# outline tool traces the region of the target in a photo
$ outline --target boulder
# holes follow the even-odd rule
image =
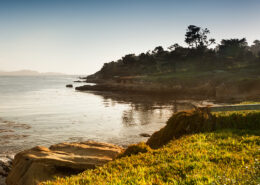
[[[99,143],[91,141],[75,143],[64,143],[53,145],[49,148],[38,146],[31,149],[23,151],[17,154],[14,159],[12,169],[8,176],[6,180],[7,185],[35,185],[40,182],[54,179],[54,176],[62,177],[70,175],[79,173],[87,169],[92,169],[96,167],[96,166],[100,166],[116,158],[123,150],[121,147],[111,144],[103,143]]]

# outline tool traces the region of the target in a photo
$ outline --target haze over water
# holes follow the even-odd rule
[[[66,84],[71,83],[76,80],[76,76],[30,76],[16,77],[0,76],[0,154],[14,153],[38,145],[48,146],[55,143],[64,142],[92,140],[115,143],[123,146],[128,144],[146,140],[138,134],[142,133],[148,133],[150,134],[164,126],[166,121],[174,111],[173,100],[140,95],[103,93],[98,94],[93,92],[83,93],[70,88],[65,88]],[[178,105],[179,110],[192,108],[187,104]],[[83,85],[78,83],[73,85]]]

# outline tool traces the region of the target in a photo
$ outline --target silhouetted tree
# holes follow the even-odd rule
[[[190,47],[201,48],[205,48],[215,43],[215,39],[212,38],[210,39],[209,40],[207,36],[210,32],[207,28],[203,29],[194,25],[189,25],[191,26],[188,26],[185,36],[185,41]]]
[[[158,46],[151,52],[154,54],[160,55],[161,54],[165,51],[164,50],[162,46]]]
[[[259,53],[260,55],[260,41],[259,40],[255,40],[253,43],[253,44],[250,48],[250,49],[255,56],[259,56],[260,57]]]
[[[180,47],[181,46],[177,43],[176,43],[172,45],[167,48],[171,51],[175,50],[175,49]]]
[[[241,38],[243,39],[226,39],[228,40],[223,39],[218,47],[218,52],[221,56],[226,57],[232,57],[234,58],[243,57],[246,53],[248,46],[248,44],[245,38]]]
[[[131,64],[135,64],[137,60],[137,56],[136,58],[135,54],[127,54],[129,55],[124,55],[126,56],[122,57],[123,64],[127,65]]]
[[[164,50],[162,46],[155,47],[155,49],[151,51],[150,50],[137,56],[134,54],[129,54],[114,62],[105,63],[100,71],[91,76],[94,77],[100,77],[105,79],[114,78],[115,76],[142,75],[150,75],[156,73],[167,73],[176,72],[176,68],[182,71],[198,69],[198,71],[203,70],[215,70],[219,67],[225,67],[225,65],[229,67],[233,64],[236,65],[236,62],[245,62],[245,66],[252,62],[260,61],[260,40],[255,40],[251,46],[248,46],[246,39],[223,39],[219,45],[215,48],[207,47],[216,42],[215,39],[208,39],[208,35],[210,32],[207,28],[203,29],[193,25],[189,25],[185,37],[185,41],[190,47],[183,47],[176,43],[168,47],[168,50]],[[228,60],[232,63],[225,64]],[[251,64],[255,65],[255,63],[251,63]]]
[[[260,40],[255,40],[253,43],[256,45],[260,45]]]

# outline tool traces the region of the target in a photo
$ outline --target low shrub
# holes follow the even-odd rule
[[[151,151],[151,148],[143,142],[139,142],[141,143],[131,145],[129,146],[128,147],[120,156],[119,154],[119,158],[122,157],[128,156],[135,155],[139,153],[145,153]]]
[[[195,109],[197,110],[179,112],[175,114],[167,121],[166,126],[152,135],[147,142],[147,146],[148,145],[152,148],[158,148],[168,143],[170,140],[178,138],[186,134],[190,134],[205,131],[211,131],[215,129],[215,117],[210,114],[208,109],[206,108],[204,109]]]
[[[260,111],[232,111],[230,112],[224,112],[216,113],[214,114],[216,121],[216,129],[224,129],[229,128],[238,129],[242,129],[259,130],[260,128]]]

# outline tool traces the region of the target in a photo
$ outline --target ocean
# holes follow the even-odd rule
[[[139,134],[144,133],[151,134],[163,127],[170,116],[176,111],[193,108],[189,103],[178,103],[171,97],[156,97],[152,96],[123,93],[97,92],[79,92],[72,88],[65,88],[66,84],[72,84],[76,87],[85,83],[73,83],[74,80],[78,80],[76,76],[0,76],[0,155],[14,154],[20,151],[39,145],[48,147],[52,144],[63,142],[77,142],[89,140],[114,143],[123,146],[147,140]]]

